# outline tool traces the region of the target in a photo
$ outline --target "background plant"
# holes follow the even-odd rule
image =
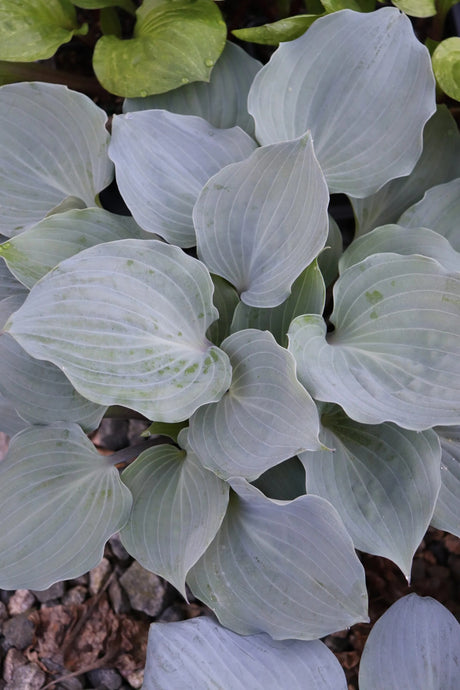
[[[391,558],[409,578],[413,555],[429,523],[460,536],[458,477],[459,378],[457,341],[460,324],[458,236],[459,135],[446,106],[437,107],[429,54],[414,36],[409,20],[393,7],[370,13],[343,11],[318,19],[299,40],[282,45],[265,67],[228,43],[207,84],[190,84],[167,94],[125,101],[125,114],[114,117],[111,138],[105,128],[106,114],[84,96],[60,86],[40,83],[7,85],[0,92],[2,155],[0,194],[3,236],[1,371],[5,432],[18,432],[0,469],[0,515],[7,528],[1,538],[0,585],[41,589],[59,579],[74,577],[99,562],[106,539],[119,529],[126,549],[147,568],[165,577],[186,595],[185,584],[214,610],[221,624],[206,620],[153,626],[144,687],[171,687],[171,672],[193,677],[194,687],[224,686],[230,670],[247,685],[281,684],[288,673],[299,687],[310,674],[312,687],[347,687],[342,669],[318,638],[368,617],[364,572],[354,548]],[[459,624],[441,604],[412,595],[396,603],[375,627],[363,657],[361,688],[414,687],[426,646],[431,653],[429,688],[455,688]],[[86,436],[113,404],[140,412],[173,441],[146,450],[120,474],[114,459],[99,457]],[[348,195],[356,214],[356,238],[344,253],[336,224],[327,216],[331,192]],[[118,216],[97,206],[98,194],[111,182],[115,166],[118,187],[133,217]],[[401,656],[388,651],[396,635]],[[326,299],[326,287],[333,286],[333,306]],[[231,663],[218,649],[232,650]],[[157,662],[166,653],[169,665]]]

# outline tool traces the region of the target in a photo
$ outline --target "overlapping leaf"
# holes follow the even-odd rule
[[[409,208],[402,214],[398,221],[400,225],[410,228],[423,225],[444,236],[456,251],[460,251],[460,234],[458,230],[458,220],[460,216],[460,176],[447,183],[438,185],[428,190],[420,201]]]
[[[103,36],[97,43],[94,53],[93,64],[96,75],[103,86],[112,93],[126,97],[135,97],[168,91],[184,84],[198,80],[208,81],[213,67],[224,48],[226,36],[226,26],[216,4],[210,0],[145,0],[136,12],[137,17],[133,39],[122,39],[112,35]]]
[[[231,332],[236,332],[248,328],[256,328],[260,330],[269,330],[280,345],[287,346],[287,331],[292,320],[298,315],[309,313],[321,314],[324,308],[325,300],[325,287],[321,272],[318,267],[318,263],[315,259],[300,275],[293,283],[290,295],[287,300],[277,307],[271,308],[263,308],[251,307],[240,301],[236,306],[231,324]]]
[[[0,221],[0,232],[9,238],[39,221],[70,197],[74,197],[85,205],[94,207],[96,195],[110,183],[113,175],[113,167],[107,155],[109,135],[105,128],[107,117],[105,113],[83,94],[69,90],[65,86],[35,82],[10,84],[0,88],[0,148],[2,152],[0,174],[0,203],[2,210]]]
[[[303,496],[291,502],[271,501],[244,480],[230,482],[235,491],[230,497],[229,507],[222,526],[204,555],[192,569],[187,580],[195,595],[213,609],[221,623],[235,632],[245,635],[267,632],[274,639],[295,639],[311,640],[367,619],[367,598],[363,569],[355,553],[351,540],[334,508],[325,500],[314,495]]]
[[[455,251],[449,241],[438,233],[423,227],[404,228],[400,225],[393,224],[380,227],[353,241],[339,261],[340,272],[343,273],[346,269],[373,254],[392,252],[403,255],[418,254],[436,259],[445,269],[451,272],[460,272],[460,252]]]
[[[88,29],[87,24],[79,28],[75,9],[70,0],[23,0],[19,2],[15,0],[3,0],[0,6],[0,60],[24,62],[50,58],[61,44],[68,42],[76,34],[86,34]]]
[[[260,62],[251,57],[248,53],[232,42],[227,41],[224,50],[213,68],[209,82],[193,82],[167,92],[140,98],[125,99],[123,108],[124,112],[154,109],[163,109],[181,114],[200,116],[216,127],[223,128],[240,127],[252,136],[254,132],[254,122],[247,109],[247,98],[250,86],[255,75],[261,66]]]
[[[410,594],[395,602],[374,625],[367,640],[360,663],[359,680],[360,690],[413,690],[418,687],[427,690],[457,690],[460,673],[460,661],[458,653],[460,646],[460,625],[452,614],[441,604],[430,597],[421,597],[416,594]]]
[[[225,479],[238,476],[253,480],[268,469],[302,450],[316,450],[322,447],[318,439],[319,421],[315,404],[296,378],[294,360],[288,352],[277,344],[270,332],[247,329],[235,333],[222,342],[221,347],[228,355],[232,366],[233,376],[230,388],[218,402],[199,408],[190,420],[189,443],[203,465]]]
[[[460,538],[460,427],[437,427],[435,430],[438,434],[442,449],[441,468],[441,478],[442,484],[431,523],[436,528],[450,532]]]
[[[132,500],[129,490],[121,482],[118,471],[107,457],[100,456],[78,426],[58,423],[50,426],[30,427],[21,432],[11,440],[8,455],[0,465],[0,517],[3,527],[0,538],[0,586],[5,589],[26,588],[45,589],[56,581],[76,577],[91,569],[102,559],[104,545],[108,538],[122,527],[128,518]]]
[[[162,576],[186,597],[185,588],[185,579],[189,570],[202,555],[214,537],[222,522],[228,503],[229,486],[203,467],[190,449],[184,451],[170,445],[161,445],[145,451],[122,473],[122,480],[129,488],[133,496],[133,506],[129,521],[121,532],[122,541],[127,550],[147,569]],[[183,446],[183,435],[180,440]]]
[[[352,419],[369,424],[391,421],[407,429],[420,430],[439,424],[458,424],[460,415],[460,359],[458,355],[458,339],[460,332],[460,274],[448,272],[435,260],[419,256],[404,256],[393,254],[379,254],[371,256],[346,270],[335,285],[334,294],[335,307],[330,319],[336,330],[326,337],[326,325],[321,317],[313,315],[297,317],[290,326],[290,348],[297,362],[297,376],[312,395],[319,400],[339,403]]]
[[[20,417],[12,404],[0,393],[0,431],[10,436],[14,436],[14,435],[28,426],[28,423]]]
[[[423,151],[410,175],[403,178],[390,181],[374,194],[363,199],[350,198],[353,208],[356,221],[356,234],[362,235],[380,225],[397,222],[398,216],[411,205],[420,200],[424,193],[430,188],[460,176],[460,135],[456,122],[445,105],[440,105],[425,127],[423,134]],[[422,217],[417,225],[437,229]]]
[[[116,166],[117,182],[123,197],[139,226],[150,232],[156,232],[169,242],[185,247],[194,246],[196,242],[192,218],[193,206],[205,182],[216,172],[230,163],[244,159],[254,151],[256,144],[251,137],[238,128],[220,130],[199,117],[182,115],[161,110],[150,110],[130,113],[114,118],[111,143],[109,153]]]
[[[413,556],[430,524],[441,484],[440,467],[441,451],[439,442],[434,431],[415,432],[402,429],[390,423],[379,425],[363,425],[351,420],[337,406],[325,406],[321,417],[323,426],[321,440],[330,449],[317,453],[303,453],[299,456],[305,466],[308,492],[321,496],[331,502],[339,513],[357,549],[389,558],[398,565],[409,581]]]
[[[280,46],[266,66],[256,75],[249,94],[248,107],[256,122],[256,136],[262,145],[296,138],[311,129],[317,156],[331,190],[362,198],[373,193],[389,180],[410,173],[421,153],[421,136],[424,125],[435,110],[434,85],[429,53],[415,36],[409,19],[394,8],[383,8],[377,12],[363,13],[345,10],[317,19],[303,36]]]
[[[61,261],[91,246],[119,239],[139,238],[142,231],[132,218],[111,213],[100,208],[89,208],[80,210],[72,210],[49,216],[7,242],[0,245],[0,254],[5,260],[9,268],[16,278],[29,288]]]
[[[236,287],[244,304],[255,307],[275,307],[289,297],[291,285],[298,276],[316,257],[325,244],[328,231],[327,209],[329,197],[325,180],[314,153],[311,137],[308,134],[296,140],[259,148],[246,160],[229,165],[213,176],[202,189],[193,212],[199,255],[211,271],[225,278]]]
[[[61,368],[78,391],[87,398],[104,405],[117,404],[128,406],[157,421],[175,422],[188,418],[199,405],[219,400],[231,381],[231,371],[227,355],[209,342],[204,335],[218,313],[212,303],[212,282],[205,266],[176,248],[156,240],[120,240],[92,247],[66,260],[35,284],[24,304],[10,319],[6,328],[33,357],[49,360]]]
[[[169,690],[173,687],[177,688],[194,687],[203,690],[233,690],[238,687],[254,690],[266,690],[273,687],[300,690],[317,688],[323,690],[346,690],[346,682],[344,673],[335,657],[325,644],[318,640],[308,642],[296,640],[277,641],[264,634],[243,637],[226,629],[207,617],[201,617],[190,620],[170,623],[153,623],[150,628],[143,690]]]

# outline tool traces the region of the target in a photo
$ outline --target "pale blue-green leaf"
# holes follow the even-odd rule
[[[201,189],[208,179],[224,166],[248,157],[257,146],[254,140],[240,128],[224,129],[216,128],[200,117],[173,113],[163,110],[148,110],[117,116],[113,119],[112,136],[109,153],[115,164],[118,186],[125,201],[139,225],[147,231],[157,233],[171,243],[186,247],[194,246],[196,241],[192,218],[192,211]]]
[[[63,373],[50,362],[38,360],[31,356],[8,334],[2,333],[0,337],[0,391],[23,419],[30,424],[49,424],[57,421],[78,423],[88,432],[97,428],[107,408],[86,399],[77,392]],[[22,305],[25,296],[17,294],[0,301],[0,327],[2,328],[9,316]]]
[[[23,299],[28,295],[28,291],[12,274],[8,268],[4,260],[0,260],[0,301],[8,297],[18,294],[22,295]],[[3,241],[6,238],[2,238]]]
[[[292,500],[306,493],[306,484],[304,468],[297,455],[271,468],[265,472],[256,480],[251,483],[269,498],[279,500]]]
[[[88,208],[81,210],[72,210],[49,216],[10,240],[0,245],[0,254],[5,260],[10,270],[28,289],[61,261],[91,246],[119,239],[134,238],[141,238],[143,234],[141,229],[131,217],[116,215],[100,208]]]
[[[397,221],[400,225],[410,228],[422,225],[429,228],[445,237],[456,251],[460,251],[460,235],[459,231],[460,205],[460,177],[428,189],[421,200],[406,210]]]
[[[450,532],[460,538],[460,427],[455,425],[450,427],[436,427],[435,430],[438,434],[442,449],[441,468],[441,487],[431,523],[436,528]]]
[[[397,222],[401,213],[411,205],[418,201],[429,188],[460,176],[460,135],[456,122],[445,105],[440,105],[428,122],[423,132],[423,151],[410,175],[390,181],[374,194],[363,199],[350,198],[356,221],[356,235],[362,235],[378,226]],[[422,217],[416,225],[437,229]]]
[[[43,218],[69,196],[76,197],[88,206],[94,206],[96,195],[111,182],[113,175],[113,166],[107,155],[109,135],[105,127],[107,115],[86,96],[61,85],[37,82],[8,84],[0,88],[0,205],[2,209],[0,221],[0,232],[10,237],[29,227]]]
[[[316,257],[324,246],[327,238],[329,196],[325,180],[314,153],[311,137],[307,134],[297,140],[258,148],[247,160],[227,166],[212,177],[203,188],[194,207],[193,216],[197,239],[198,255],[212,272],[222,276],[236,287],[243,302],[252,307],[276,307],[289,297],[292,284],[299,275]]]
[[[122,480],[129,488],[133,496],[133,506],[130,518],[120,534],[123,543],[128,552],[147,569],[165,578],[186,598],[185,579],[189,570],[202,555],[214,537],[223,520],[228,502],[229,486],[204,468],[192,452],[182,450],[170,445],[162,445],[144,451],[122,474]]]
[[[317,156],[332,192],[343,192],[358,197],[369,196],[391,179],[410,173],[422,151],[421,135],[426,122],[435,110],[435,84],[428,51],[415,36],[409,19],[394,8],[383,8],[376,12],[364,13],[343,10],[317,19],[304,35],[294,41],[280,45],[268,64],[263,67],[256,76],[249,92],[248,107],[256,122],[256,136],[262,145],[296,138],[311,129]]]
[[[276,639],[312,640],[349,626],[359,621],[367,621],[367,596],[363,568],[357,557],[351,540],[337,512],[328,501],[314,495],[302,496],[290,502],[270,500],[243,479],[233,479],[229,507],[219,532],[203,556],[191,570],[187,580],[194,594],[214,611],[222,625],[240,634],[247,635],[264,632]]]
[[[338,262],[343,252],[343,238],[339,227],[333,218],[329,215],[329,229],[325,247],[318,257],[318,264],[324,279],[326,286],[331,285],[336,279],[338,272]],[[308,313],[317,313],[315,311]]]
[[[427,690],[458,690],[458,683],[460,676],[460,625],[452,614],[442,604],[430,597],[421,597],[413,592],[395,602],[374,625],[367,640],[360,663],[359,680],[360,690]]]
[[[432,430],[417,432],[402,429],[390,423],[378,425],[363,425],[353,421],[337,406],[326,406],[321,417],[323,428],[320,440],[331,450],[314,453],[303,453],[298,455],[306,468],[307,492],[321,496],[331,502],[339,513],[357,549],[388,558],[395,562],[409,581],[413,556],[429,526],[441,484],[440,469],[441,451],[438,438]]]
[[[281,346],[287,346],[287,331],[292,320],[298,315],[309,313],[322,314],[324,308],[326,291],[324,281],[321,272],[318,267],[318,262],[315,260],[306,268],[294,282],[291,289],[291,293],[287,300],[277,307],[271,308],[263,308],[251,307],[240,301],[235,309],[231,326],[231,332],[234,333],[247,328],[256,328],[260,330],[269,330]]]
[[[211,276],[214,286],[213,302],[219,313],[219,318],[209,328],[207,334],[208,339],[218,346],[230,333],[230,328],[235,310],[239,302],[239,298],[235,289],[224,279],[216,275]]]
[[[247,111],[247,97],[252,80],[261,67],[261,63],[253,58],[245,51],[234,43],[227,41],[225,48],[212,71],[209,83],[203,82],[194,82],[168,92],[142,98],[126,99],[123,106],[123,112],[156,109],[163,109],[180,114],[200,116],[216,127],[224,129],[239,126],[249,134],[254,136],[254,121]]]
[[[345,271],[334,286],[334,310],[330,319],[336,330],[326,336],[326,325],[321,317],[314,315],[298,317],[291,323],[289,348],[297,361],[297,376],[313,397],[323,401],[339,403],[352,419],[368,424],[392,421],[406,429],[423,430],[438,424],[460,424],[460,359],[458,348],[460,329],[460,275],[449,273],[435,260],[419,256],[404,256],[393,254],[378,254],[369,257]]]
[[[20,417],[12,404],[0,392],[0,431],[10,436],[14,436],[14,435],[28,426],[28,423]]]
[[[270,332],[247,329],[235,333],[222,342],[221,348],[228,354],[233,372],[231,387],[218,402],[200,407],[191,418],[188,437],[190,445],[204,466],[225,480],[238,475],[252,481],[267,470],[302,450],[317,450],[322,447],[318,439],[319,421],[316,406],[307,392],[296,378],[294,359],[286,349],[278,345]]]
[[[57,581],[77,577],[94,567],[102,559],[104,546],[109,537],[123,527],[129,515],[132,499],[130,492],[120,479],[118,471],[109,458],[99,455],[79,426],[57,423],[49,426],[29,427],[11,439],[8,455],[0,464],[0,519],[3,526],[0,538],[0,586],[5,589],[45,589]]]
[[[219,400],[231,382],[231,370],[227,355],[209,342],[205,336],[208,327],[218,315],[212,303],[213,284],[205,266],[179,249],[156,240],[133,240],[117,240],[92,247],[60,263],[56,268],[35,284],[24,304],[10,319],[6,328],[33,357],[50,360],[59,367],[83,396],[104,405],[117,404],[127,406],[156,421],[176,422],[188,418],[200,405]]]
[[[202,616],[191,620],[169,623],[153,623],[150,627],[143,690],[188,690],[195,688],[202,690],[234,690],[239,687],[254,690],[265,690],[285,688],[292,690],[346,690],[346,681],[344,673],[335,656],[322,641],[273,640],[266,633],[242,637],[221,626],[208,617]]]
[[[460,253],[454,250],[448,240],[438,233],[424,227],[418,227],[406,228],[401,225],[389,224],[380,227],[354,240],[341,257],[339,264],[340,273],[343,273],[346,269],[373,254],[392,252],[403,255],[417,254],[435,259],[447,270],[451,272],[460,272]]]

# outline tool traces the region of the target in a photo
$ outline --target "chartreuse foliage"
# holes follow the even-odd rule
[[[460,490],[460,275],[458,135],[448,111],[435,105],[435,84],[428,52],[418,41],[406,16],[393,7],[371,12],[338,11],[318,19],[300,38],[282,45],[265,67],[229,44],[207,84],[194,82],[169,94],[125,102],[125,114],[115,116],[110,138],[102,111],[81,94],[41,83],[8,85],[0,90],[1,221],[0,270],[0,402],[2,429],[13,436],[9,454],[0,466],[0,587],[44,588],[59,579],[76,577],[97,563],[106,540],[118,530],[127,550],[147,568],[169,580],[186,597],[188,588],[214,611],[219,621],[204,619],[151,627],[144,688],[346,688],[345,674],[319,638],[367,619],[367,591],[355,548],[392,559],[409,580],[415,550],[430,524],[459,536]],[[373,629],[361,665],[361,688],[454,690],[458,673],[458,624],[440,604],[413,596],[396,603]],[[115,458],[100,458],[86,437],[112,405],[125,406],[151,420],[150,430],[172,438],[145,450],[120,475]],[[357,237],[343,253],[340,231],[327,214],[331,191],[349,194],[357,215]],[[98,207],[98,195],[113,177],[133,217],[120,217]]]

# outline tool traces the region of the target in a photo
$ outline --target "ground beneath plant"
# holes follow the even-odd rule
[[[149,625],[155,621],[172,622],[212,613],[191,595],[188,604],[167,582],[144,569],[131,558],[116,535],[108,542],[102,562],[89,573],[75,579],[55,584],[45,591],[0,591],[0,690],[90,690],[128,690],[140,688],[142,684]],[[444,532],[429,529],[415,556],[410,587],[396,566],[385,558],[360,554],[366,571],[370,605],[371,624],[360,624],[326,637],[324,641],[338,658],[347,676],[349,690],[356,690],[360,656],[365,642],[373,624],[395,600],[411,592],[436,598],[460,619],[460,540]],[[145,424],[139,421],[121,421],[105,420],[93,440],[102,453],[109,453],[136,442]],[[0,455],[6,451],[5,436],[0,436]]]

